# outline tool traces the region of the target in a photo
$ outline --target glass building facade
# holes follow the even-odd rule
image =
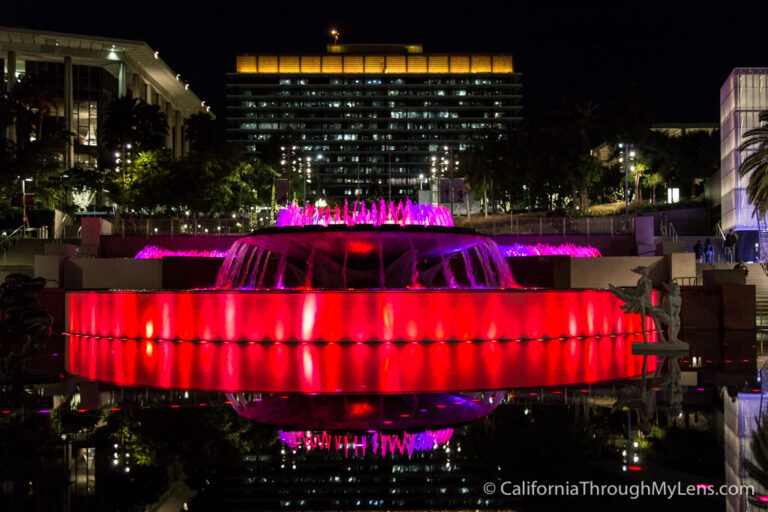
[[[107,105],[118,96],[118,82],[115,76],[101,66],[73,65],[73,105],[72,116],[74,160],[73,164],[85,169],[97,169],[100,158],[99,152],[100,142],[99,136]],[[65,76],[64,63],[16,59],[16,79],[20,80],[27,74],[46,84],[52,95],[51,116],[65,120]],[[7,72],[6,59],[0,59],[5,74]],[[4,79],[2,83],[3,91],[8,81]]]
[[[739,174],[739,167],[750,151],[739,152],[738,148],[744,141],[744,133],[759,126],[758,116],[760,111],[768,109],[768,68],[735,68],[721,88],[720,116],[721,122],[721,191],[722,199],[721,208],[723,229],[757,229],[756,218],[752,216],[753,206],[749,204],[746,189],[749,179],[748,175],[742,178]]]
[[[720,97],[721,153],[721,225],[724,232],[733,229],[740,235],[739,246],[740,256],[747,260],[756,260],[755,247],[758,242],[758,228],[765,230],[765,226],[758,226],[758,219],[753,215],[754,207],[749,201],[746,189],[749,181],[749,176],[740,176],[739,167],[752,150],[739,151],[739,147],[744,141],[744,133],[760,125],[758,118],[760,111],[768,109],[768,68],[735,68],[728,77],[721,88]]]
[[[166,116],[168,123],[166,146],[176,158],[188,151],[184,139],[184,124],[191,115],[209,110],[204,103],[193,93],[179,75],[169,68],[155,51],[144,42],[103,37],[12,28],[0,28],[0,95],[11,91],[25,77],[33,77],[42,84],[51,109],[50,115],[61,120],[64,127],[70,133],[62,159],[65,169],[77,166],[88,169],[100,168],[116,148],[104,147],[101,134],[108,104],[120,97],[132,97],[157,106]],[[13,129],[0,134],[1,139],[14,139]]]
[[[247,152],[261,156],[269,146],[281,140],[284,153],[281,163],[283,176],[298,172],[299,179],[307,182],[298,185],[294,176],[291,197],[302,201],[305,189],[308,202],[320,198],[335,202],[345,199],[384,197],[417,199],[419,191],[436,191],[438,177],[450,172],[459,177],[455,166],[456,156],[473,139],[502,129],[521,120],[521,75],[515,72],[511,55],[451,55],[423,54],[421,45],[329,45],[327,55],[238,55],[236,72],[227,75],[228,139],[242,145]]]

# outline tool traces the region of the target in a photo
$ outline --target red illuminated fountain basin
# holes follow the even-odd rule
[[[497,290],[266,291],[200,291],[174,292],[71,292],[67,297],[69,338],[67,358],[70,372],[81,377],[123,385],[224,391],[330,393],[419,393],[577,384],[628,378],[641,374],[642,358],[631,355],[631,342],[639,341],[640,317],[621,313],[619,301],[609,291]],[[648,370],[656,367],[651,359]]]

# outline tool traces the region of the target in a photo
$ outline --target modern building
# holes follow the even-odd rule
[[[735,68],[727,78],[720,91],[721,159],[720,175],[722,228],[726,232],[733,228],[739,235],[739,254],[746,260],[753,260],[755,248],[759,243],[759,229],[765,230],[765,226],[759,225],[757,217],[753,216],[754,206],[749,203],[747,191],[749,176],[740,176],[739,167],[752,150],[739,151],[739,147],[744,141],[744,133],[760,125],[758,117],[761,111],[768,109],[768,68]]]
[[[428,197],[435,202],[439,177],[461,176],[456,168],[457,154],[473,139],[521,120],[521,74],[514,71],[512,55],[470,54],[425,54],[421,45],[328,45],[326,54],[306,55],[253,54],[237,56],[235,72],[227,75],[228,138],[242,145],[247,152],[260,156],[271,143],[282,142],[284,177],[297,172],[304,184],[298,185],[294,175],[291,197],[303,202],[304,188],[309,202],[323,197],[332,202],[344,199],[381,197],[394,199]]]
[[[54,94],[53,115],[63,119],[66,127],[74,135],[63,158],[66,169],[77,164],[84,168],[97,168],[103,154],[111,149],[102,147],[100,129],[104,121],[107,105],[115,98],[127,96],[142,99],[151,104],[158,105],[168,118],[169,128],[166,144],[176,157],[185,153],[184,122],[191,115],[208,109],[177,73],[173,71],[146,42],[132,40],[0,27],[0,65],[3,72],[0,92],[11,91],[24,75],[35,75],[49,81]]]

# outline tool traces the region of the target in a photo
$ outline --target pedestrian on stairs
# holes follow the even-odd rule
[[[739,270],[743,271],[745,278],[747,277],[749,272],[743,260],[744,259],[740,259],[738,263],[734,266],[734,270]]]
[[[706,263],[712,263],[714,251],[714,247],[711,242],[709,238],[707,238],[705,242],[704,247],[706,258]]]
[[[693,247],[694,252],[695,254],[695,258],[697,263],[701,263],[703,260],[704,252],[704,248],[702,245],[701,240],[698,240],[696,244]]]
[[[725,251],[726,259],[728,263],[734,263],[736,254],[735,253],[738,240],[738,236],[733,229],[730,229],[728,234],[725,238]]]

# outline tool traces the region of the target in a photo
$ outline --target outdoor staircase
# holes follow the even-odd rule
[[[0,283],[3,282],[8,275],[17,273],[32,276],[34,275],[34,260],[35,254],[44,254],[44,247],[48,240],[44,240],[20,238],[10,239],[7,236],[4,240],[3,249],[0,253]]]

